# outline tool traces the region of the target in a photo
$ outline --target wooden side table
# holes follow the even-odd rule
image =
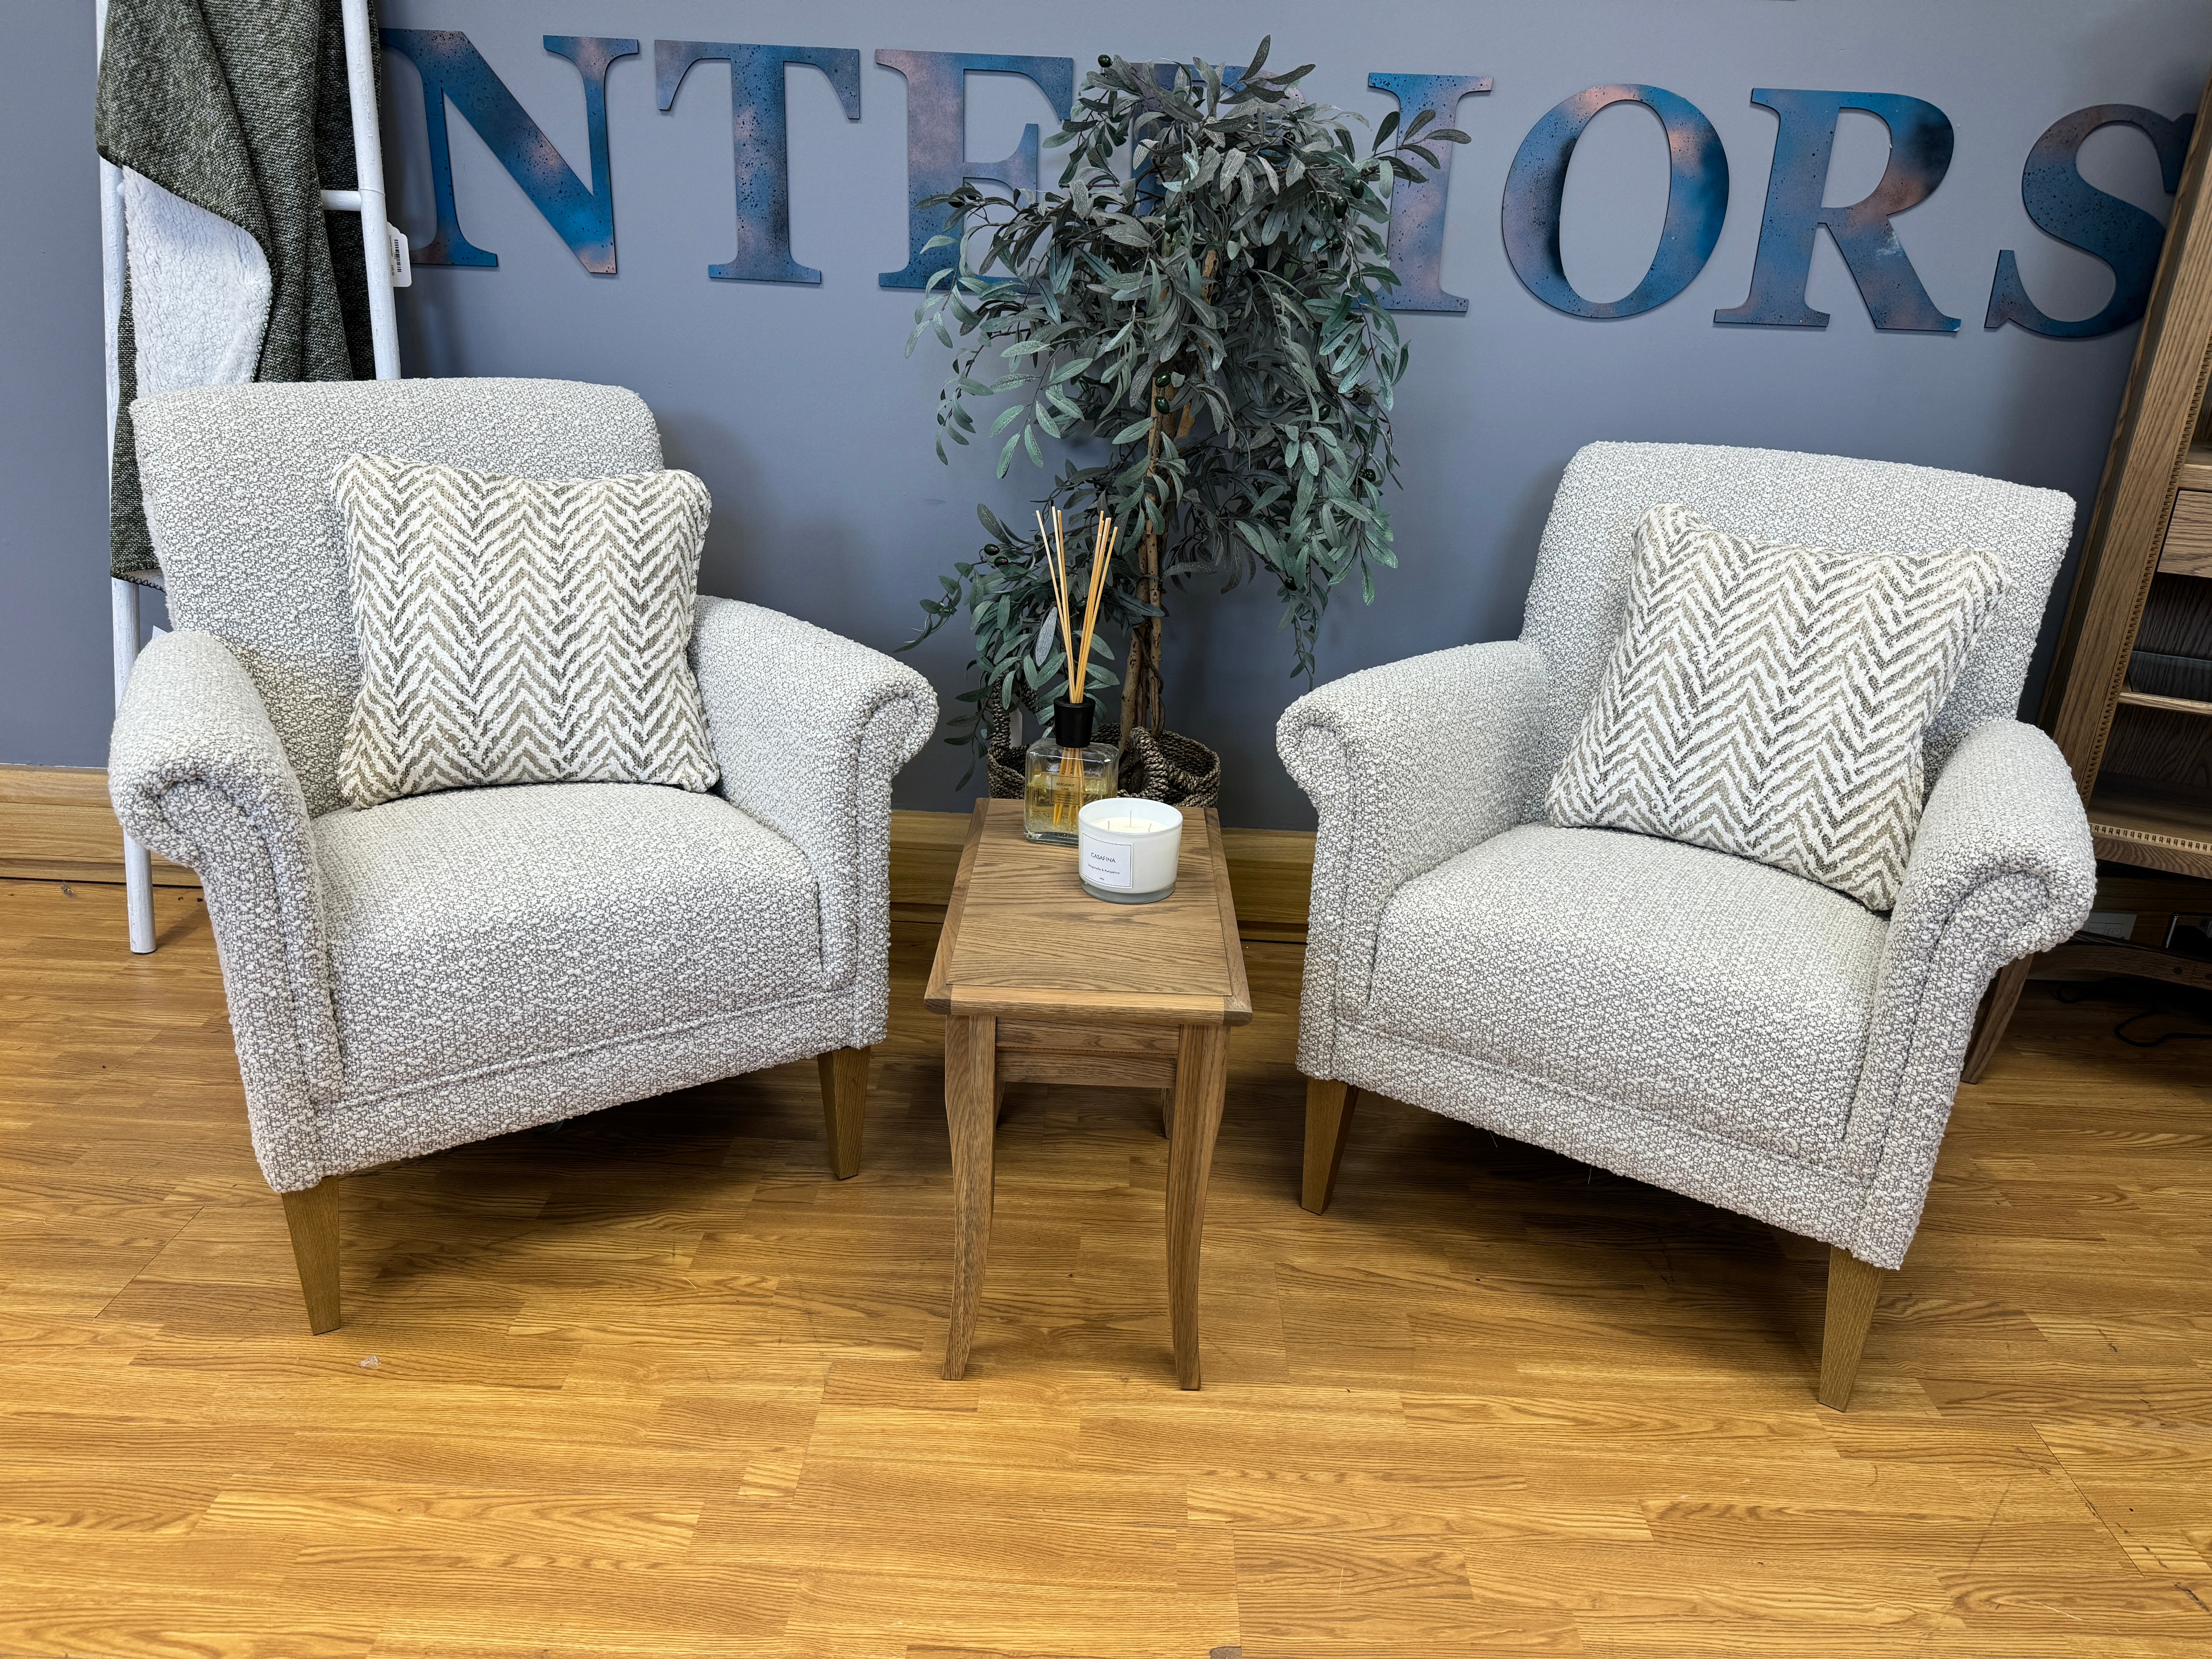
[[[1225,1093],[1227,1029],[1250,1021],[1251,1006],[1216,812],[1185,807],[1177,888],[1168,899],[1146,907],[1105,904],[1081,890],[1073,848],[1029,843],[1022,836],[1020,801],[977,801],[924,1000],[946,1017],[945,1091],[956,1194],[955,1286],[943,1376],[964,1376],[978,1310],[993,1212],[996,1097],[1002,1083],[1026,1080],[1171,1090],[1170,1180],[1166,1201],[1170,1309],[1177,1382],[1186,1390],[1200,1387],[1196,1290],[1206,1186]]]

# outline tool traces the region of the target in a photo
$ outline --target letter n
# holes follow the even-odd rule
[[[545,35],[544,48],[574,63],[583,82],[592,183],[587,190],[534,119],[526,112],[462,31],[384,28],[382,42],[410,58],[422,79],[436,222],[433,240],[411,254],[413,264],[497,267],[497,256],[469,242],[457,221],[446,108],[452,102],[587,271],[610,275],[617,270],[605,83],[611,62],[639,52],[635,39]]]

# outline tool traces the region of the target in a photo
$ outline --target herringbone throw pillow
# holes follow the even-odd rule
[[[531,479],[356,453],[339,465],[332,488],[345,525],[362,680],[342,746],[337,782],[346,802],[360,809],[404,796],[469,786],[574,781],[653,782],[704,792],[718,780],[699,690],[687,658],[710,495],[699,478],[681,470],[564,480]]]
[[[1549,789],[1547,814],[1555,825],[1613,827],[1700,845],[1771,865],[1847,893],[1878,912],[1893,908],[1923,804],[1923,735],[1951,690],[2006,581],[1995,556],[1963,548],[1912,554],[1860,554],[1761,542],[1719,530],[1681,505],[1654,506],[1640,526],[1626,622],[1595,701]]]

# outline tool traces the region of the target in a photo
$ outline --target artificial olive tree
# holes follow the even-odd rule
[[[988,428],[1001,477],[1019,452],[1043,468],[1042,438],[1104,442],[1100,465],[1065,463],[1043,498],[1076,528],[1103,510],[1121,527],[1103,618],[1129,635],[1121,727],[1160,729],[1163,582],[1264,575],[1276,585],[1298,673],[1312,675],[1315,633],[1332,588],[1355,574],[1371,603],[1374,565],[1395,565],[1382,489],[1395,476],[1389,414],[1408,354],[1379,297],[1397,280],[1387,264],[1386,234],[1393,181],[1438,164],[1432,143],[1467,142],[1423,112],[1393,145],[1400,116],[1386,115],[1365,157],[1357,155],[1349,124],[1364,118],[1306,100],[1297,88],[1313,66],[1271,75],[1265,39],[1242,72],[1195,60],[1167,72],[1106,56],[1085,81],[1073,117],[1048,143],[1070,151],[1056,189],[1005,199],[969,185],[939,198],[963,258],[924,295],[908,350],[929,330],[955,354],[938,406],[939,452],[981,438],[971,401],[1010,399]],[[927,601],[921,639],[965,609],[974,628],[981,684],[952,740],[980,742],[983,697],[1034,707],[1068,674],[1052,620],[1053,582],[1038,536],[978,507],[991,541]],[[1116,681],[1094,654],[1086,692]],[[966,258],[971,231],[983,254]]]

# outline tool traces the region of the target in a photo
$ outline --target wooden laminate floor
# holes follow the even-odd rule
[[[344,1193],[346,1328],[307,1334],[279,1209],[252,1164],[205,912],[189,889],[160,893],[160,954],[127,955],[118,889],[4,883],[0,902],[0,1655],[561,1659],[620,1655],[1312,1659],[1486,1655],[2204,1656],[2212,1638],[2212,1043],[2134,1050],[2112,1041],[2113,1005],[2066,1007],[2034,988],[1985,1085],[1962,1091],[1919,1242],[1886,1291],[1848,1415],[1813,1401],[1822,1251],[1747,1222],[1389,1102],[1363,1107],[1331,1213],[1296,1206],[1302,1091],[1291,1066],[1297,948],[1249,947],[1257,1019],[1237,1035],[1207,1230],[1203,1394],[1176,1391],[1168,1352],[1157,1096],[1017,1087],[1000,1135],[997,1234],[969,1380],[940,1382],[951,1229],[936,1022],[919,1006],[933,930],[896,928],[892,1032],[876,1067],[865,1173],[844,1185],[826,1177],[814,1066],[792,1067],[355,1177]]]

